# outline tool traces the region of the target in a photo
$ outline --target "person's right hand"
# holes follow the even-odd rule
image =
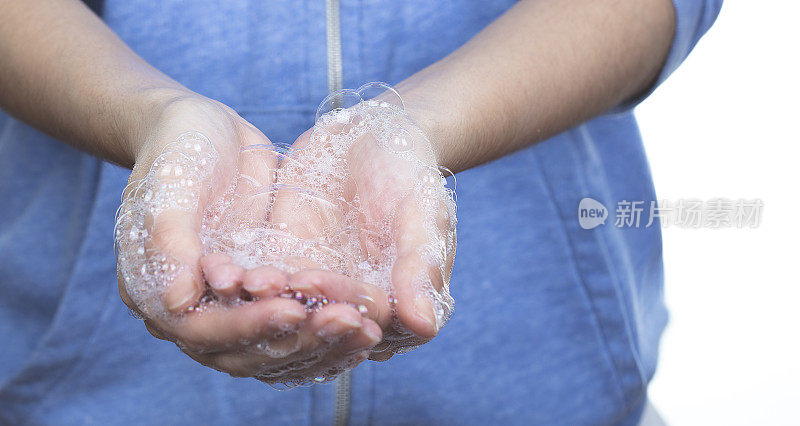
[[[332,304],[309,315],[304,305],[290,298],[274,297],[275,291],[291,283],[292,278],[277,269],[265,266],[246,271],[226,256],[217,254],[206,255],[201,235],[201,226],[215,226],[227,207],[220,200],[231,199],[231,193],[243,195],[272,184],[275,177],[276,157],[270,149],[241,150],[247,146],[271,147],[270,141],[258,130],[225,105],[191,93],[185,96],[173,96],[162,103],[137,136],[143,140],[118,215],[115,239],[117,251],[119,291],[123,302],[143,318],[148,331],[158,338],[173,341],[188,355],[204,365],[238,376],[257,376],[266,371],[297,371],[297,364],[311,364],[318,347],[337,341],[332,354],[322,360],[331,365],[316,365],[317,370],[332,366],[353,353],[364,353],[356,362],[366,359],[366,351],[381,340],[381,328],[373,321],[380,310],[388,309],[386,297],[372,288],[361,288],[357,282],[343,282],[331,291],[341,295],[371,295],[376,303],[365,316],[346,303]],[[256,221],[268,221],[268,206],[249,206],[243,214]],[[280,374],[271,374],[275,382],[280,382]]]

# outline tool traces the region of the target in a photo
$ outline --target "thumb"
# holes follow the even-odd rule
[[[211,182],[219,155],[208,139],[198,131],[181,134],[174,142],[167,144],[161,154],[154,160],[143,178],[130,184],[123,195],[124,199],[116,225],[115,235],[119,273],[126,292],[138,308],[148,317],[181,312],[196,303],[204,293],[205,285],[199,270],[199,260],[203,251],[199,234],[203,213],[211,191]]]

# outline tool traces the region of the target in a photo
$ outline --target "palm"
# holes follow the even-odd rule
[[[452,306],[448,285],[455,243],[453,203],[441,184],[441,175],[436,167],[430,144],[418,128],[399,109],[389,105],[371,106],[362,103],[357,107],[323,116],[314,128],[299,138],[278,173],[279,190],[276,199],[273,222],[286,224],[289,231],[322,243],[329,250],[314,263],[305,258],[306,266],[328,269],[380,288],[397,304],[392,318],[382,318],[381,324],[386,332],[383,344],[373,352],[373,359],[386,359],[396,351],[416,346],[432,338],[451,314]]]

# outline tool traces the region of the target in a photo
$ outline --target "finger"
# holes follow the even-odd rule
[[[274,221],[285,223],[289,231],[302,238],[307,239],[322,235],[326,228],[340,230],[348,206],[338,201],[343,197],[345,187],[350,186],[343,170],[346,166],[346,160],[336,153],[330,143],[329,135],[325,136],[315,129],[306,132],[295,141],[289,154],[285,157],[276,181],[281,187],[276,193],[274,213]]]
[[[393,233],[397,246],[397,258],[392,270],[392,280],[397,300],[397,315],[404,326],[417,335],[424,338],[433,338],[438,332],[438,328],[434,308],[434,301],[430,291],[438,291],[442,289],[443,280],[440,273],[434,273],[432,278],[430,262],[424,256],[424,247],[428,240],[427,232],[422,221],[422,216],[417,204],[410,196],[399,205],[393,228]],[[426,285],[432,287],[427,290]]]
[[[266,359],[247,354],[231,353],[214,354],[210,355],[202,354],[190,354],[190,352],[184,351],[191,357],[202,364],[235,377],[251,377],[256,375],[270,364]]]
[[[198,233],[199,229],[198,216],[191,212],[180,210],[168,210],[159,214],[149,226],[151,230],[151,241],[147,244],[151,249],[147,251],[151,260],[158,261],[164,259],[171,264],[180,265],[180,269],[168,287],[164,296],[164,304],[168,311],[175,313],[183,312],[198,301],[206,289],[199,268],[199,260],[202,255],[202,243]]]
[[[362,318],[358,311],[349,305],[336,303],[338,304],[329,304],[314,314],[306,327],[307,332],[314,334],[318,338],[325,342],[334,342],[355,331],[362,328]]]
[[[165,147],[165,151],[154,160],[145,178],[145,183],[131,194],[142,202],[140,208],[146,212],[142,225],[151,238],[144,238],[138,249],[145,249],[145,265],[151,269],[146,272],[159,280],[165,280],[169,283],[163,298],[164,307],[171,313],[182,312],[196,303],[206,290],[199,268],[199,259],[202,255],[202,244],[199,237],[201,213],[210,196],[212,176],[215,172],[217,154],[209,140],[199,133],[188,133],[182,135]]]
[[[213,359],[213,364],[219,369],[235,376],[252,376],[275,371],[282,367],[291,367],[287,371],[298,371],[297,365],[302,365],[299,369],[308,368],[314,355],[319,353],[318,349],[323,345],[333,344],[354,334],[362,328],[362,320],[360,314],[350,306],[341,304],[327,305],[312,316],[298,334],[291,334],[287,345],[287,337],[269,338],[260,344],[263,350],[249,351],[245,353],[226,353],[216,354]],[[311,364],[319,368],[322,355]],[[341,358],[340,354],[335,356],[338,362]]]
[[[209,270],[214,267],[218,265],[232,262],[232,258],[226,254],[218,253],[214,253],[207,255],[203,256],[200,260],[200,267],[204,274]]]
[[[355,353],[370,350],[382,340],[382,331],[380,325],[373,321],[366,318],[362,320],[362,328],[346,338],[340,344],[336,345],[332,351],[334,355],[339,355],[343,357],[349,356]]]
[[[275,336],[278,332],[296,329],[306,318],[305,308],[292,299],[274,298],[254,302],[234,307],[210,306],[202,311],[191,313],[182,324],[172,327],[166,327],[166,331],[188,345],[206,351],[224,350],[232,345],[236,346],[241,344]]]
[[[369,319],[362,319],[362,326],[331,345],[321,358],[313,356],[307,357],[305,361],[291,363],[295,365],[307,364],[307,367],[299,370],[288,371],[286,378],[298,382],[303,382],[316,377],[330,377],[340,372],[344,368],[353,368],[368,358],[370,349],[379,343],[382,335],[380,325]]]
[[[242,131],[242,146],[239,153],[239,174],[246,179],[237,183],[236,190],[240,193],[246,193],[273,184],[276,178],[277,158],[274,151],[274,148],[268,138],[253,126],[249,126]]]
[[[455,212],[455,204],[448,194],[448,199],[439,201],[435,219],[438,235],[442,242],[441,246],[442,254],[444,258],[444,268],[443,285],[450,282],[451,275],[454,263],[457,241],[457,231],[454,218]]]
[[[420,284],[424,280],[422,272],[424,268],[424,263],[418,254],[411,254],[397,259],[392,272],[392,279],[397,301],[396,305],[398,318],[405,327],[418,336],[430,339],[434,337],[438,332],[434,310],[434,303],[432,296],[428,294]]]
[[[284,333],[277,336],[262,340],[255,344],[240,350],[228,351],[213,354],[209,357],[215,368],[235,376],[244,377],[261,375],[275,370],[293,362],[301,357],[308,358],[308,354],[301,351],[302,346],[298,332]]]
[[[292,376],[301,380],[313,377],[329,377],[338,373],[343,368],[353,368],[368,358],[370,349],[380,342],[382,334],[380,326],[372,320],[363,318],[361,327],[337,342],[332,344],[323,356],[304,370],[293,372]]]
[[[376,286],[358,281],[334,272],[316,269],[317,270],[304,270],[291,275],[289,279],[289,287],[306,295],[321,295],[339,302],[348,302],[358,306],[363,306],[367,317],[386,327],[392,320],[391,307],[386,293]]]
[[[240,295],[243,281],[246,272],[243,267],[233,263],[223,263],[210,268],[204,271],[206,280],[212,289],[218,294],[225,297],[235,297]]]
[[[237,168],[238,174],[235,180],[232,198],[226,208],[220,224],[214,224],[217,228],[221,226],[231,227],[235,229],[245,227],[260,227],[268,222],[270,214],[272,198],[268,191],[264,193],[263,188],[268,188],[274,183],[277,166],[277,160],[271,143],[261,132],[248,123],[242,122],[246,124],[239,126],[238,131],[241,145],[237,153]]]
[[[299,331],[298,336],[300,340],[299,350],[292,354],[290,360],[294,362],[306,359],[316,354],[319,358],[330,349],[323,348],[334,346],[338,342],[359,331],[363,328],[361,314],[355,309],[347,304],[328,304],[312,314]],[[320,348],[324,349],[321,353]]]
[[[149,333],[157,339],[169,341],[173,341],[174,339],[159,328],[152,322],[146,319],[145,318],[144,323],[146,328]]]
[[[284,272],[274,267],[268,266],[259,266],[246,272],[243,281],[243,289],[253,296],[261,298],[278,295],[283,291],[288,284],[288,275]]]
[[[284,186],[274,191],[275,199],[272,218],[274,223],[278,224],[283,229],[301,239],[311,239],[323,234],[328,221],[335,221],[336,210],[317,197],[299,187],[289,186]]]
[[[292,271],[310,268],[323,268],[349,275],[353,273],[356,267],[352,241],[358,235],[349,218],[357,211],[344,197],[345,188],[353,187],[344,175],[345,159],[333,148],[329,135],[315,128],[305,133],[295,141],[292,151],[283,160],[277,178],[272,223],[297,240],[284,260]]]

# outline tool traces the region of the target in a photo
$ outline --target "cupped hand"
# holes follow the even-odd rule
[[[395,353],[409,350],[432,339],[452,314],[453,301],[449,293],[449,282],[455,253],[455,204],[450,192],[443,184],[444,176],[437,166],[434,151],[429,140],[404,111],[402,101],[394,90],[382,84],[369,84],[356,91],[341,91],[330,96],[322,105],[316,125],[296,140],[286,160],[281,162],[277,180],[278,185],[273,212],[273,221],[285,223],[290,233],[324,244],[325,250],[319,249],[315,261],[304,258],[298,267],[324,268],[334,272],[327,275],[329,280],[353,279],[379,288],[387,294],[393,308],[390,318],[382,317],[378,321],[384,331],[384,340],[371,351],[371,360],[386,360]]]
[[[175,342],[185,353],[203,364],[239,376],[253,376],[271,383],[297,383],[325,372],[329,377],[365,359],[366,351],[381,340],[381,328],[375,323],[379,315],[387,316],[388,303],[384,294],[354,281],[340,280],[330,289],[324,271],[311,271],[292,275],[267,264],[246,269],[223,252],[232,250],[231,244],[207,239],[235,219],[240,223],[267,224],[271,221],[269,204],[250,203],[245,210],[231,200],[246,199],[275,183],[277,158],[267,137],[223,104],[194,95],[171,97],[141,132],[145,137],[119,211],[115,230],[119,291],[124,302],[144,319],[146,327],[154,336]],[[344,303],[331,303],[311,311],[299,298],[287,297],[286,288],[299,280],[298,288],[324,279],[326,283],[314,291]]]
[[[264,135],[224,105],[195,95],[170,98],[142,132],[145,137],[119,211],[115,233],[120,293],[125,303],[141,316],[152,335],[175,342],[185,353],[203,364],[237,376],[251,376],[268,383],[293,385],[330,379],[369,357],[380,361],[423,344],[435,336],[453,312],[449,283],[455,247],[455,203],[437,166],[431,143],[403,110],[402,102],[393,90],[380,84],[361,87],[380,94],[371,100],[363,90],[338,92],[324,102],[316,125],[297,140],[288,152],[275,148]]]

